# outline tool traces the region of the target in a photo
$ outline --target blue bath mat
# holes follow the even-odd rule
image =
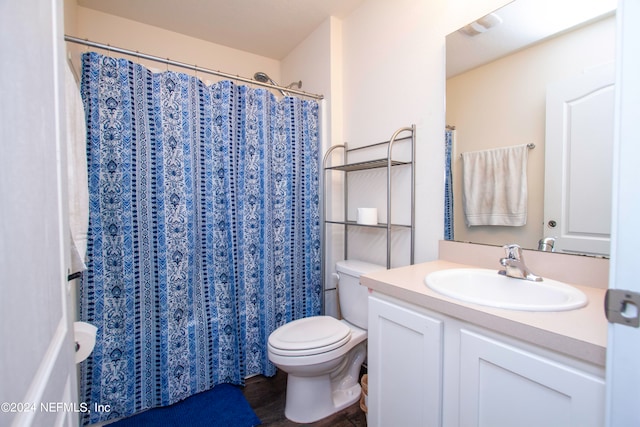
[[[192,396],[182,401],[166,407],[157,408],[146,411],[108,425],[108,427],[138,427],[142,426],[159,427],[251,427],[260,425],[261,421],[256,415],[244,397],[240,388],[229,384],[219,384],[212,389]]]

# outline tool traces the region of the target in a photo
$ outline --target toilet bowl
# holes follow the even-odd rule
[[[285,416],[292,421],[302,423],[310,423],[326,417],[347,407],[360,399],[361,389],[358,381],[361,367],[366,357],[367,322],[368,310],[368,290],[359,284],[360,275],[385,269],[385,267],[356,260],[347,260],[336,263],[336,270],[339,276],[338,287],[339,303],[344,319],[338,320],[329,316],[316,316],[296,320],[286,324],[277,329],[268,337],[268,356],[272,363],[288,374],[285,410]]]

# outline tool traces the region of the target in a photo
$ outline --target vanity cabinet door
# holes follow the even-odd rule
[[[441,426],[442,380],[442,321],[371,295],[369,301],[368,362],[368,425],[372,427],[410,426]]]
[[[599,427],[604,424],[605,383],[603,379],[566,365],[462,328],[460,335],[460,398],[459,414],[461,426],[504,427],[518,426]]]

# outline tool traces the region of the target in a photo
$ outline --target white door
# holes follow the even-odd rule
[[[63,88],[64,52],[61,0],[0,1],[0,49],[3,57],[0,64],[0,193],[0,339],[0,426],[78,426],[78,412],[83,409],[77,402],[77,389],[70,316],[69,292],[66,276],[68,233],[64,193],[66,186],[64,162],[65,146],[64,141]]]
[[[612,161],[614,102],[614,77],[613,65],[596,68],[573,78],[550,84],[547,90],[546,115],[544,228],[546,236],[556,236],[555,250],[559,252],[571,252],[608,255],[610,246]]]
[[[638,244],[640,240],[640,186],[640,129],[639,125],[640,111],[640,28],[640,0],[621,0],[618,9],[618,22],[616,62],[617,69],[616,114],[616,136],[614,152],[614,191],[611,264],[610,269],[610,287],[614,288],[640,292],[640,281],[638,277]],[[610,324],[607,355],[607,427],[640,426],[640,347],[640,329],[616,324]]]

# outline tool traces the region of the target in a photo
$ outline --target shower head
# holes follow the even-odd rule
[[[262,83],[269,83],[276,86],[279,86],[276,82],[271,79],[266,73],[262,72],[256,72],[254,75],[254,80],[255,80]],[[289,94],[283,90],[282,89],[278,89],[283,96],[289,96]]]
[[[256,72],[254,75],[254,80],[258,81],[262,83],[270,83],[275,85],[275,83],[266,73],[262,72]]]

